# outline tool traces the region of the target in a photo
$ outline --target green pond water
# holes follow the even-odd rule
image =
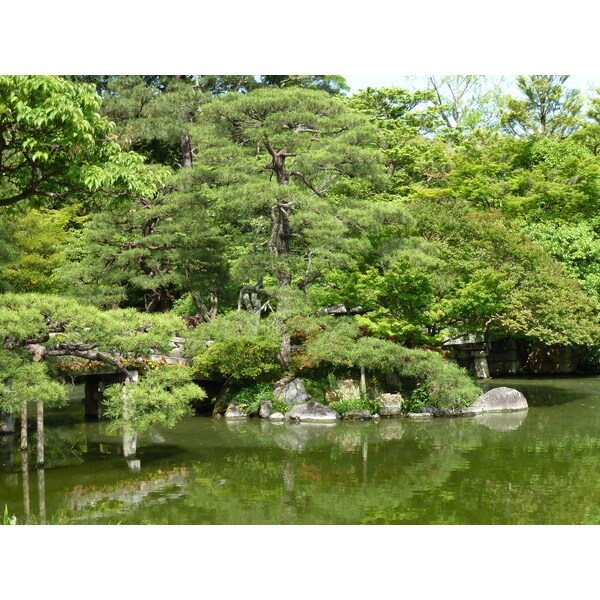
[[[528,411],[420,421],[401,419],[323,425],[276,424],[255,419],[235,422],[200,416],[190,417],[171,430],[157,429],[139,438],[138,461],[127,461],[120,453],[120,439],[107,432],[105,421],[85,423],[80,390],[76,390],[68,407],[46,413],[46,468],[40,471],[35,468],[35,424],[30,422],[29,472],[23,471],[17,439],[12,445],[10,436],[0,436],[0,513],[6,504],[19,523],[104,524],[600,524],[600,377],[541,379],[494,379],[486,387],[510,386],[522,390],[531,405]]]

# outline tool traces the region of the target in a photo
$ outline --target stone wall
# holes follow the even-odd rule
[[[472,371],[480,378],[515,375],[521,373],[544,374],[567,374],[576,372],[579,355],[578,350],[567,347],[549,346],[538,343],[532,343],[507,339],[488,342],[478,339],[470,339],[464,338],[445,344],[455,349],[457,364]]]

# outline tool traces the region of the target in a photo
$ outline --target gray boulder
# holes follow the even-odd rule
[[[315,401],[310,400],[294,407],[284,415],[286,418],[303,422],[324,423],[328,423],[335,422],[341,418],[338,412],[333,409]]]
[[[290,378],[284,378],[276,384],[273,393],[277,399],[281,400],[291,407],[298,405],[310,399],[312,397],[307,393],[301,378],[297,378],[290,380]]]
[[[228,406],[224,416],[227,419],[243,419],[248,417],[248,415],[234,403],[233,403]]]
[[[527,401],[521,392],[512,388],[504,387],[500,387],[490,390],[481,396],[469,407],[462,412],[467,413],[499,412],[525,410],[529,407]]]
[[[268,401],[265,401],[261,403],[259,411],[259,417],[263,419],[269,418],[273,412],[273,409],[272,402]]]
[[[379,400],[379,409],[378,414],[382,416],[399,416],[402,412],[402,396],[399,394],[383,393]]]
[[[355,420],[362,420],[371,418],[371,414],[369,410],[356,409],[354,410],[350,410],[346,412],[343,416],[344,419]]]
[[[423,420],[430,419],[434,417],[433,413],[429,412],[409,412],[407,415],[408,418],[419,420]]]
[[[269,419],[272,421],[283,421],[285,420],[285,416],[281,413],[279,412],[275,412],[269,416]]]
[[[360,397],[360,386],[359,382],[353,379],[349,378],[345,378],[338,381],[337,390],[336,390],[340,398],[340,399],[347,400]]]

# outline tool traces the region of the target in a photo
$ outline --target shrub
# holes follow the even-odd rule
[[[238,380],[257,377],[266,374],[273,374],[281,368],[276,359],[279,346],[268,340],[246,337],[241,337],[235,340],[223,341],[216,341],[209,345],[194,358],[194,365],[199,373],[206,376],[216,373]]]
[[[331,403],[329,406],[342,415],[351,410],[368,410],[373,414],[377,412],[378,406],[376,402],[370,399],[353,398],[349,399],[341,399]]]
[[[288,409],[284,402],[276,400],[270,384],[265,382],[257,382],[247,387],[245,387],[230,395],[228,399],[235,401],[240,409],[250,415],[259,413],[260,406],[264,401],[269,401],[273,404],[274,412],[279,411],[275,409],[276,404],[279,410],[283,404],[284,408],[283,413]]]

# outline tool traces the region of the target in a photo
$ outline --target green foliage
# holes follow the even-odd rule
[[[600,238],[592,224],[585,222],[575,224],[562,221],[547,221],[536,223],[526,223],[523,228],[533,239],[562,265],[567,275],[578,280],[584,290],[600,304]]]
[[[565,75],[534,75],[530,76],[518,76],[516,81],[519,89],[526,99],[520,100],[512,98],[506,98],[506,109],[501,121],[503,126],[513,135],[528,137],[555,137],[562,139],[573,133],[581,125],[581,113],[583,102],[579,90],[568,89],[564,86],[569,76]]]
[[[435,404],[435,401],[432,397],[427,385],[425,384],[419,384],[405,396],[404,395],[402,405],[404,410],[408,412],[417,412],[420,407],[425,406],[430,406]],[[462,402],[458,404],[466,404]]]
[[[205,399],[206,393],[193,382],[193,372],[191,368],[181,365],[173,365],[149,371],[137,382],[128,382],[108,386],[105,395],[104,407],[106,416],[111,420],[110,427],[113,431],[121,427],[137,433],[144,431],[152,426],[173,427],[182,417],[192,414],[191,401]]]
[[[61,251],[70,236],[68,229],[82,219],[75,216],[77,206],[68,206],[58,210],[30,210],[26,212],[13,211],[4,217],[6,223],[10,225],[13,256],[8,260],[3,260],[0,255],[0,281],[4,280],[14,292],[58,293],[60,289],[53,272],[61,263]]]
[[[8,352],[0,346],[0,409],[7,412],[14,411],[19,411],[23,403],[30,400],[42,401],[46,404],[60,406],[66,404],[68,396],[65,386],[52,379],[46,364],[38,362],[31,362],[21,355]]]
[[[16,516],[13,515],[12,517],[9,516],[8,509],[7,505],[5,503],[2,519],[1,525],[16,525],[17,521]]]
[[[207,295],[210,289],[221,290],[227,280],[227,269],[221,254],[222,246],[218,234],[218,229],[206,212],[208,208],[202,199],[183,194],[175,194],[165,191],[151,198],[144,197],[109,208],[92,216],[80,232],[65,249],[65,259],[56,276],[68,293],[105,308],[122,304],[142,308],[148,312],[169,310],[176,294],[188,292]]]
[[[257,340],[247,337],[229,341],[215,342],[209,345],[206,350],[195,357],[194,365],[200,374],[207,376],[214,374],[219,374],[236,379],[244,379],[256,377],[265,374],[272,374],[278,371],[279,366],[275,360],[279,345],[267,340]]]
[[[100,361],[108,368],[123,370],[123,362],[159,351],[169,352],[169,339],[179,333],[183,326],[181,319],[174,315],[144,315],[132,310],[101,311],[93,307],[80,304],[73,300],[55,296],[38,294],[0,294],[0,407],[6,410],[17,410],[24,400],[32,399],[47,403],[60,404],[66,401],[66,388],[53,378],[53,361],[71,357]]]
[[[139,155],[129,152],[123,152],[114,135],[109,121],[98,114],[101,100],[89,85],[75,84],[55,76],[18,76],[2,75],[0,81],[0,138],[4,140],[0,154],[0,206],[13,204],[28,197],[39,202],[42,198],[50,198],[56,201],[78,194],[86,196],[96,193],[110,191],[117,194],[131,194],[152,195],[163,174],[156,171],[148,171]]]
[[[245,386],[240,390],[235,392],[228,397],[227,401],[231,400],[235,401],[240,408],[249,415],[258,414],[260,406],[264,401],[269,401],[273,404],[274,412],[285,412],[289,409],[285,403],[278,400],[274,397],[271,384],[264,382],[254,382],[253,384]]]
[[[431,394],[432,402],[441,407],[453,406],[457,403],[471,403],[479,396],[479,390],[465,372],[443,358],[436,352],[407,348],[397,343],[372,337],[361,337],[357,325],[350,319],[339,318],[334,321],[329,319],[323,319],[323,327],[320,333],[306,342],[306,351],[316,363],[338,367],[363,367],[370,373],[377,374],[396,373],[402,377],[426,383]]]
[[[348,399],[340,399],[330,403],[329,406],[342,415],[351,410],[367,410],[374,414],[377,412],[378,408],[377,402],[369,399],[353,398]]]
[[[462,202],[421,201],[411,204],[411,211],[418,223],[417,232],[437,244],[440,262],[436,275],[436,295],[440,299],[427,314],[431,324],[440,329],[455,330],[458,334],[466,332],[495,332],[507,335],[516,335],[550,344],[593,344],[599,333],[594,302],[582,291],[577,282],[566,277],[557,263],[524,233],[516,231],[514,225],[495,211],[472,211]]]
[[[236,380],[253,379],[263,375],[273,376],[280,368],[276,358],[279,347],[279,339],[276,331],[267,322],[260,320],[258,316],[242,311],[238,311],[217,318],[211,322],[201,324],[187,335],[186,351],[194,358],[194,366],[200,374],[207,376],[218,374]]]

